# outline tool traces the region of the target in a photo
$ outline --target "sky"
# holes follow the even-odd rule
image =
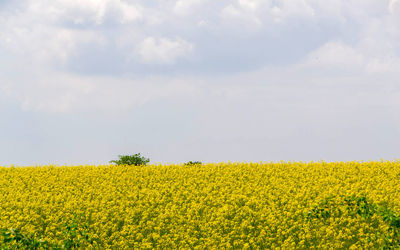
[[[244,162],[275,161],[345,161],[392,160],[400,158],[400,0],[133,0],[0,0],[0,165],[89,164],[105,164],[121,155],[140,153],[155,163],[178,163],[190,161],[215,162],[238,161]]]

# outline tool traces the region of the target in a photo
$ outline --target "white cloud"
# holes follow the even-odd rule
[[[95,32],[48,27],[38,25],[33,29],[29,29],[26,23],[20,26],[13,26],[13,22],[7,22],[10,26],[6,27],[3,31],[5,34],[5,39],[0,39],[0,49],[8,50],[8,53],[13,53],[15,57],[19,58],[20,62],[33,63],[35,67],[40,66],[52,67],[66,63],[70,57],[76,55],[80,46],[91,44],[101,45],[105,43],[105,39],[102,35]]]
[[[400,78],[400,2],[396,0],[229,0],[214,1],[204,0],[177,0],[159,1],[137,0],[5,0],[0,5],[0,111],[4,121],[0,130],[4,147],[0,151],[11,161],[35,160],[42,161],[51,153],[58,162],[67,159],[83,162],[101,155],[106,158],[124,151],[143,150],[156,160],[173,162],[199,158],[208,161],[232,160],[329,159],[335,160],[389,157],[398,153],[400,138],[400,90],[398,82]],[[71,154],[71,147],[83,154]]]
[[[303,65],[311,68],[314,70],[333,70],[348,71],[352,71],[352,72],[361,70],[365,67],[366,61],[365,57],[360,53],[350,46],[343,43],[344,42],[337,41],[333,42],[330,42],[315,50],[308,55],[306,60]]]
[[[125,3],[123,3],[117,7],[120,9],[122,15],[120,21],[121,23],[125,23],[134,21],[142,19],[142,14],[139,7],[137,6]]]
[[[45,20],[49,20],[61,22],[66,21],[70,21],[76,24],[94,24],[99,25],[104,23],[105,19],[110,19],[118,22],[123,23],[139,20],[142,18],[141,7],[138,5],[129,3],[119,0],[53,0],[55,1],[47,0],[29,0],[27,9],[29,13],[39,16]]]
[[[380,50],[383,48],[374,48],[374,46],[382,47],[381,43],[364,44],[362,42],[353,46],[347,45],[340,41],[330,42],[322,46],[308,55],[307,58],[298,66],[313,73],[311,75],[321,75],[326,74],[333,78],[336,77],[341,77],[344,75],[351,75],[361,79],[365,78],[366,83],[367,79],[373,75],[386,78],[385,75],[393,76],[393,74],[397,75],[400,69],[400,57],[393,54],[381,53],[376,53],[376,49]]]
[[[352,77],[360,83],[368,81],[369,77],[385,78],[384,74],[398,76],[400,64],[399,54],[400,24],[398,17],[399,1],[338,1],[296,0],[292,1],[246,0],[212,2],[205,0],[195,0],[145,3],[145,1],[93,0],[35,0],[29,0],[16,11],[2,12],[0,16],[0,52],[4,55],[0,60],[0,65],[7,65],[7,72],[0,72],[2,91],[17,99],[25,110],[60,112],[70,112],[88,108],[97,109],[124,109],[162,98],[167,94],[172,96],[188,82],[189,88],[213,90],[216,84],[229,87],[231,81],[236,81],[237,71],[249,72],[242,80],[243,86],[237,88],[238,92],[246,93],[247,84],[255,82],[262,84],[297,82],[300,78],[307,82],[326,82],[339,84],[341,79]],[[181,77],[177,82],[153,68],[162,68],[166,67]],[[103,76],[102,69],[112,66],[123,73]],[[301,50],[303,46],[311,46],[295,58],[289,49],[294,48]],[[275,53],[279,58],[290,58],[271,68],[275,62],[270,55]],[[199,88],[192,78],[200,78],[202,83],[213,82]],[[84,71],[101,63],[105,65],[101,70]],[[77,70],[71,69],[86,59],[88,63]],[[106,98],[107,93],[127,98]],[[332,27],[334,35],[325,32],[325,27]],[[253,57],[246,57],[252,50],[256,51]],[[101,96],[109,101],[101,101],[95,96]],[[308,27],[303,35],[302,25]],[[180,60],[185,61],[189,64],[179,64]],[[192,75],[190,70],[201,73]],[[261,83],[261,79],[273,79]],[[252,37],[245,32],[252,31]],[[213,81],[217,74],[219,81]],[[254,65],[246,69],[247,64]]]
[[[286,1],[255,0],[238,0],[236,4],[231,4],[225,7],[222,11],[222,16],[226,18],[246,20],[258,26],[262,26],[262,24],[277,23],[282,23],[287,21],[287,19],[294,18],[314,18],[316,15],[316,10],[309,1],[298,0]]]
[[[69,58],[77,55],[78,51],[81,47],[89,44],[99,46],[104,45],[106,41],[105,37],[100,33],[93,30],[72,29],[58,24],[55,19],[59,18],[62,5],[57,5],[54,3],[45,4],[45,1],[37,1],[29,2],[29,0],[23,10],[12,12],[8,12],[4,13],[4,21],[0,23],[0,50],[6,51],[13,54],[13,59],[19,61],[22,68],[25,63],[35,67],[54,67],[67,62]]]
[[[190,14],[198,8],[199,6],[207,4],[208,1],[209,3],[209,0],[177,0],[175,3],[174,7],[173,9],[176,14],[181,15],[186,15]]]
[[[90,112],[94,110],[98,112],[109,112],[114,113],[120,111],[125,111],[159,99],[166,98],[194,96],[196,89],[193,80],[188,83],[186,79],[178,79],[167,77],[151,77],[147,79],[120,78],[101,76],[82,76],[57,72],[47,72],[45,77],[36,76],[31,72],[26,72],[30,75],[25,78],[18,78],[19,82],[12,81],[11,83],[2,85],[0,89],[8,96],[16,99],[20,103],[22,110],[29,111],[51,113],[73,113]],[[4,79],[0,77],[0,81],[4,83]]]
[[[393,13],[400,10],[400,1],[398,0],[390,0],[388,8],[391,13]]]
[[[253,13],[247,11],[243,11],[239,8],[233,5],[227,5],[221,12],[221,16],[222,18],[225,22],[227,26],[228,26],[234,27],[235,30],[237,26],[244,27],[248,30],[254,32],[259,31],[263,24],[261,19],[256,15]]]
[[[6,93],[9,97],[13,97],[20,102],[22,110],[27,111],[35,111],[55,113],[63,113],[71,111],[73,105],[79,102],[80,98],[93,91],[94,87],[93,83],[88,82],[81,78],[75,78],[62,73],[47,72],[46,77],[42,77],[40,75],[35,75],[36,72],[29,72],[29,69],[25,69],[25,76],[17,78],[7,84],[6,89]],[[42,74],[45,72],[39,72]]]
[[[193,49],[194,45],[180,38],[171,39],[167,38],[160,38],[148,37],[141,42],[138,46],[137,51],[141,58],[144,63],[165,64],[172,64],[176,62],[180,58],[186,57]]]

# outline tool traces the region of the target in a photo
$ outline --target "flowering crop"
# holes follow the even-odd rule
[[[63,167],[55,166],[0,168],[0,229],[12,228],[52,244],[65,245],[66,240],[80,241],[81,246],[101,248],[239,248],[364,248],[397,247],[400,241],[400,162],[319,162],[303,163],[291,162],[269,163],[229,163],[185,165],[116,166],[112,165]]]

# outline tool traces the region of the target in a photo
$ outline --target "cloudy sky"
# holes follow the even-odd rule
[[[103,164],[121,154],[132,154],[140,152],[153,162],[170,163],[198,160],[205,162],[242,161],[381,160],[400,159],[400,0],[131,0],[0,0],[0,165],[69,164]]]

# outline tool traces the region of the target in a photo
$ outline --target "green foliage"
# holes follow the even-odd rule
[[[311,220],[313,218],[319,218],[326,219],[332,216],[332,205],[333,201],[332,198],[334,197],[328,197],[318,205],[314,206],[311,210],[309,210],[306,216],[308,220]]]
[[[398,249],[400,246],[400,215],[396,215],[390,208],[386,207],[379,207],[378,212],[382,217],[385,222],[389,225],[388,233],[384,235],[383,236],[385,244],[383,249]]]
[[[73,218],[67,223],[64,224],[63,234],[64,236],[63,244],[62,244],[61,248],[66,249],[72,249],[77,248],[88,247],[89,242],[92,246],[95,242],[90,236],[88,232],[89,227],[88,224],[82,224],[78,221],[85,221],[85,217],[83,215],[77,216],[79,215],[74,214]]]
[[[185,165],[191,166],[194,165],[202,165],[202,162],[200,161],[190,161],[184,164]]]
[[[335,203],[332,197],[327,198],[318,205],[309,210],[305,217],[310,222],[314,219],[327,219],[334,216],[341,216],[344,212],[341,210],[346,210],[351,217],[360,217],[366,220],[370,219],[375,214],[379,215],[385,223],[389,225],[388,232],[379,236],[383,239],[384,244],[380,249],[389,249],[398,248],[400,245],[400,215],[396,215],[390,208],[377,205],[368,201],[365,196],[352,196],[344,198],[344,202]]]
[[[138,154],[130,155],[121,155],[117,156],[120,158],[118,160],[114,160],[110,161],[110,163],[114,163],[118,165],[145,165],[150,162],[150,159],[144,157],[139,154],[141,153],[136,153]]]
[[[4,250],[15,249],[75,249],[88,248],[92,246],[96,245],[97,242],[91,238],[88,232],[88,224],[82,224],[78,222],[78,219],[85,220],[83,216],[78,216],[74,214],[73,218],[69,221],[63,225],[63,231],[62,231],[64,238],[63,243],[60,245],[50,243],[41,239],[44,237],[39,237],[34,234],[23,234],[20,229],[1,229],[0,232],[1,237],[0,240],[0,249]]]
[[[377,211],[377,207],[375,204],[371,203],[367,200],[365,196],[357,197],[355,196],[344,198],[347,209],[352,215],[358,215],[364,218],[369,218],[373,216]]]
[[[46,250],[49,246],[48,242],[40,239],[39,240],[35,238],[35,235],[31,234],[22,234],[20,230],[11,228],[9,229],[4,229],[0,230],[1,232],[2,240],[0,243],[0,249],[14,249],[18,248],[29,249],[37,249],[46,248]]]

